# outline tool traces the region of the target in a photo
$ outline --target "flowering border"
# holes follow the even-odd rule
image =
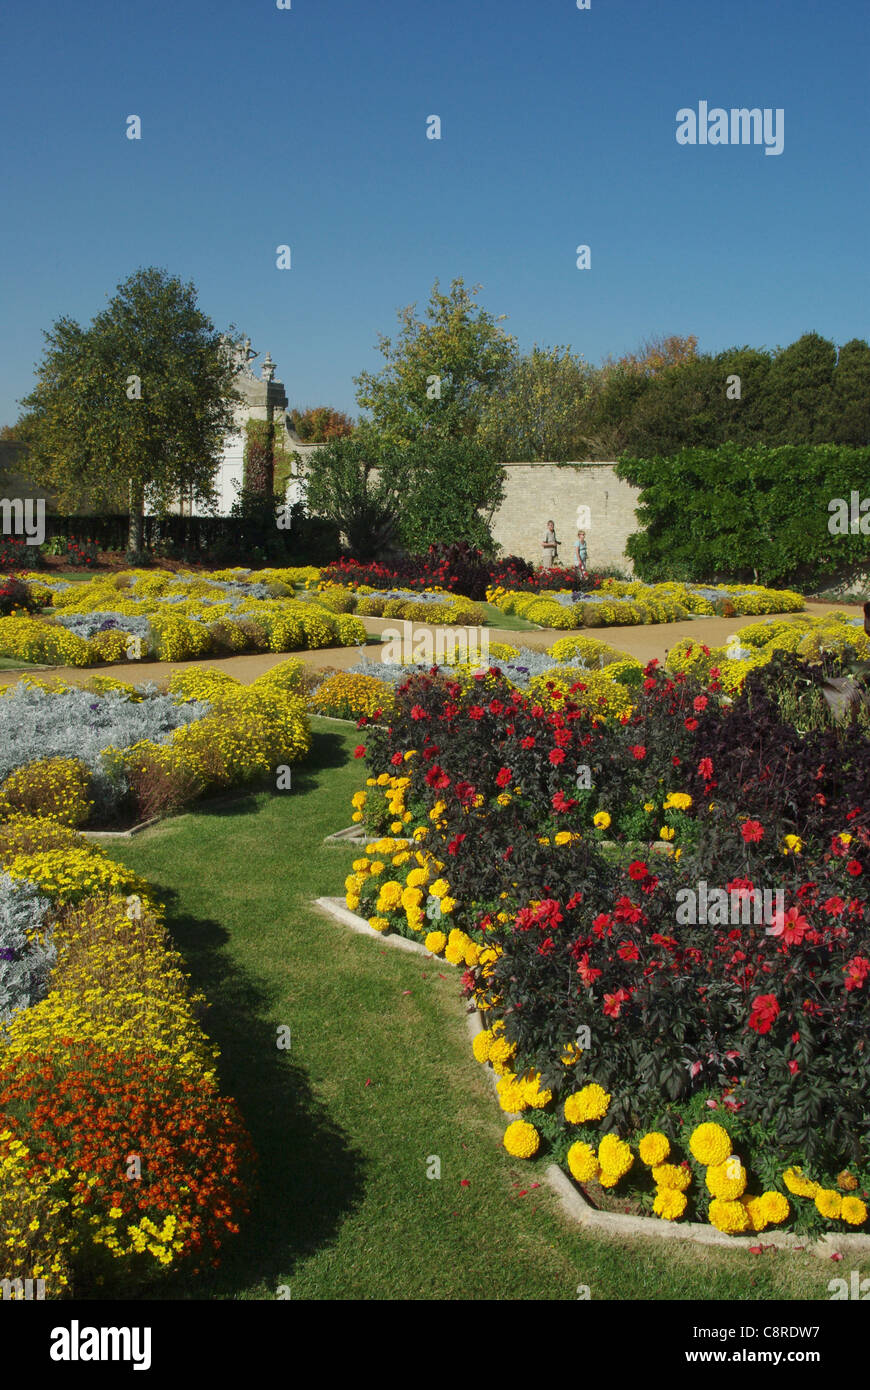
[[[762,1240],[760,1232],[749,1235],[730,1235],[706,1224],[695,1222],[673,1224],[651,1217],[602,1211],[592,1205],[580,1189],[554,1162],[543,1169],[546,1180],[567,1217],[581,1226],[623,1236],[685,1241],[703,1245],[711,1245],[752,1254],[771,1246],[810,1253],[819,1258],[833,1259],[836,1255],[846,1253],[857,1255],[870,1253],[870,1235],[843,1233],[826,1233],[813,1242],[793,1233],[772,1231]],[[442,961],[444,957],[433,957],[423,944],[393,933],[376,932],[366,921],[345,906],[343,897],[320,897],[314,903],[321,911],[358,933],[375,938],[384,944]],[[471,1040],[485,1027],[480,1012],[475,1009],[466,1015]],[[494,1091],[496,1082],[495,1073],[488,1069]],[[508,1121],[523,1118],[517,1115],[506,1115]]]

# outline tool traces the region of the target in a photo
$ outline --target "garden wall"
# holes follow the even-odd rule
[[[619,566],[630,572],[631,563],[624,553],[628,536],[639,529],[635,513],[640,490],[616,477],[614,463],[574,463],[562,465],[542,463],[506,463],[505,498],[492,519],[492,534],[505,553],[518,555],[540,565],[542,554],[541,543],[548,519],[553,519],[560,544],[559,560],[566,565],[573,565],[573,545],[578,527],[576,521],[578,505],[588,506],[591,519],[586,526],[589,565],[592,570],[604,565]]]

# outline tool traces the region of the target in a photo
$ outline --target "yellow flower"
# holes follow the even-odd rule
[[[655,809],[655,804],[652,802],[647,802],[643,804],[643,808],[646,813],[652,813]]]
[[[567,1160],[569,1170],[576,1181],[583,1183],[596,1180],[599,1174],[599,1164],[594,1150],[589,1144],[577,1141],[568,1149]]]
[[[435,897],[440,899],[441,897],[449,892],[449,884],[444,878],[438,878],[430,885],[429,890],[430,894]]]
[[[670,1152],[670,1143],[665,1135],[656,1131],[646,1133],[640,1141],[638,1148],[639,1155],[643,1163],[650,1167],[654,1167],[663,1164]]]
[[[868,1213],[866,1204],[859,1198],[852,1196],[842,1198],[840,1215],[842,1220],[851,1225],[857,1226],[866,1223]]]
[[[839,1193],[831,1189],[825,1189],[820,1187],[814,1197],[815,1205],[820,1214],[830,1219],[840,1219],[843,1199]]]
[[[598,1159],[602,1169],[602,1176],[606,1173],[614,1176],[614,1185],[631,1167],[634,1161],[634,1157],[628,1144],[612,1133],[604,1135],[599,1144]]]
[[[448,915],[454,911],[456,904],[456,900],[445,895],[440,902],[440,908],[443,915]]]
[[[375,930],[381,932],[386,932],[389,928],[390,922],[384,917],[374,916],[368,919],[368,924]]]
[[[606,1113],[612,1096],[599,1085],[593,1082],[567,1098],[564,1103],[564,1113],[566,1121],[576,1124],[601,1119]]]
[[[664,841],[672,841],[675,835],[675,831],[672,827],[665,825],[660,828],[659,838]]]
[[[724,1161],[708,1166],[705,1177],[706,1185],[712,1196],[728,1201],[736,1200],[744,1193],[747,1181],[747,1172],[738,1159],[730,1157]]]
[[[800,1166],[791,1166],[783,1174],[783,1180],[790,1193],[794,1195],[814,1198],[820,1189],[818,1183],[805,1177]]]
[[[524,1158],[530,1158],[538,1151],[540,1144],[540,1137],[533,1125],[521,1120],[517,1120],[508,1125],[503,1138],[503,1144],[508,1153],[515,1157]]]
[[[689,1145],[692,1154],[698,1162],[707,1165],[722,1163],[731,1155],[732,1150],[731,1141],[726,1131],[718,1124],[706,1122],[696,1127],[690,1138]]]
[[[472,1044],[473,1051],[475,1058],[479,1063],[484,1064],[489,1060],[489,1050],[493,1040],[492,1032],[488,1029],[484,1029],[475,1035]]]
[[[728,1233],[736,1233],[744,1231],[749,1227],[750,1219],[745,1207],[740,1201],[730,1201],[715,1197],[710,1204],[708,1215],[710,1223],[718,1230]]]
[[[447,937],[442,931],[432,931],[427,934],[424,943],[426,950],[436,955],[441,954],[444,950],[447,943]]]
[[[496,800],[498,805],[504,807],[510,804],[512,800],[511,794],[503,792],[497,796]]]
[[[689,794],[682,792],[673,792],[668,794],[663,804],[663,809],[665,810],[673,808],[679,810],[687,810],[692,804],[692,798]]]
[[[656,1215],[666,1220],[677,1220],[684,1214],[687,1204],[687,1199],[684,1193],[672,1187],[660,1187],[657,1192],[653,1204],[653,1210]]]
[[[798,835],[790,834],[784,837],[782,852],[785,854],[792,853],[799,855],[803,847],[803,842]]]
[[[766,1191],[757,1200],[767,1221],[772,1224],[778,1224],[786,1220],[790,1213],[790,1205],[785,1195],[777,1191]]]
[[[652,1168],[651,1176],[659,1188],[671,1188],[684,1193],[691,1186],[692,1174],[690,1168],[668,1163],[663,1163]]]
[[[598,811],[593,818],[593,823],[597,829],[607,829],[611,823],[611,817],[609,813],[605,811]]]

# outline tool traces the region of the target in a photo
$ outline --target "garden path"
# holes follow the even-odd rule
[[[166,684],[173,669],[202,665],[226,671],[246,685],[293,654],[312,670],[328,668],[347,669],[359,660],[358,648],[338,647],[291,653],[258,653],[220,658],[205,658],[198,661],[119,663],[111,666],[83,668],[58,667],[42,668],[72,683],[85,683],[97,670],[132,683],[152,681],[159,685]],[[731,618],[704,617],[666,624],[602,627],[583,631],[645,662],[655,658],[663,662],[668,651],[685,636],[711,646],[723,646],[732,633],[754,620],[747,616]],[[490,628],[490,641],[545,650],[559,638],[578,634],[575,630],[540,629],[519,631]],[[817,615],[840,610],[861,618],[862,605],[807,601],[807,612]],[[380,636],[386,627],[396,631],[396,619],[363,617],[362,621],[371,636]],[[9,670],[0,674],[0,685],[12,683],[34,673],[33,667],[21,671]],[[365,650],[371,661],[380,659],[382,647],[371,643]],[[414,622],[413,633],[437,632],[436,626]]]

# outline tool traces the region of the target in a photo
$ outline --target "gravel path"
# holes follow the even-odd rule
[[[228,672],[246,684],[292,655],[314,670],[329,668],[347,669],[359,660],[359,649],[338,647],[291,653],[259,653],[221,658],[205,658],[198,661],[121,663],[110,666],[82,668],[52,667],[40,671],[60,676],[71,683],[83,683],[97,671],[134,684],[149,681],[164,686],[174,669],[196,666],[212,667]],[[663,662],[668,650],[684,637],[712,646],[721,646],[740,627],[754,621],[751,616],[730,618],[706,617],[665,624],[605,627],[583,630],[588,633],[645,662],[653,658]],[[518,631],[489,628],[490,643],[501,642],[543,651],[559,638],[577,633],[547,629]],[[807,601],[807,612],[815,614],[840,610],[861,618],[862,605]],[[396,631],[397,620],[366,617],[362,619],[369,635],[380,636],[386,627]],[[36,672],[29,670],[0,672],[0,685],[7,685]],[[434,625],[413,623],[413,634],[439,631]],[[366,653],[373,661],[380,658],[382,645],[366,646]],[[794,615],[773,615],[787,618]]]

